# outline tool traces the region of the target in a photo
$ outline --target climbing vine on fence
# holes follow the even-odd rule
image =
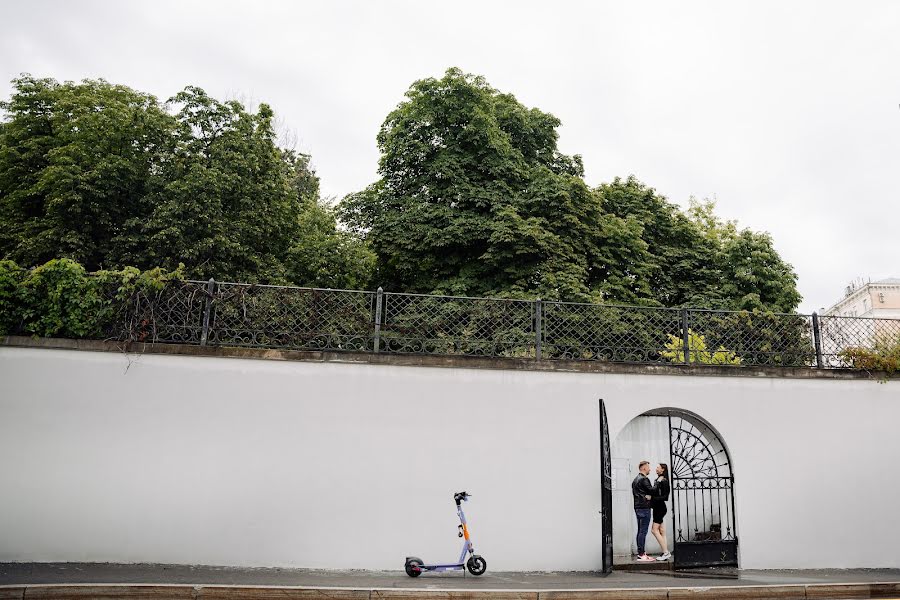
[[[118,270],[105,270],[89,273],[78,263],[69,258],[51,260],[27,272],[10,260],[0,261],[0,335],[23,334],[44,337],[91,338],[118,337],[122,314],[136,294],[154,294],[160,292],[169,280],[183,279],[183,265],[173,271],[157,268],[144,271],[131,267]]]

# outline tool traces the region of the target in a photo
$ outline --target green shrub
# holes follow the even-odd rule
[[[21,285],[24,327],[25,331],[37,336],[80,338],[96,335],[97,315],[101,308],[102,302],[98,294],[97,287],[80,264],[70,259],[53,259],[28,273]]]
[[[25,276],[25,270],[18,266],[15,262],[7,260],[0,260],[0,336],[16,333],[22,321],[22,312],[20,286]]]
[[[721,365],[740,365],[743,360],[732,352],[721,346],[716,351],[709,351],[704,336],[688,329],[688,343],[690,354],[690,362],[695,363]],[[684,345],[683,338],[670,334],[665,351],[661,352],[661,356],[675,363],[684,363]]]
[[[118,271],[99,271],[91,275],[78,263],[69,259],[53,259],[25,274],[19,283],[17,298],[20,308],[19,313],[23,331],[41,337],[91,338],[119,337],[125,329],[125,317],[136,295],[154,296],[162,291],[168,281],[183,278],[183,265],[171,272],[159,268],[143,271],[130,266]],[[0,287],[5,272],[0,268]]]
[[[839,355],[851,368],[869,371],[882,371],[889,377],[900,370],[900,336],[888,335],[880,335],[875,338],[871,348],[863,347],[852,347],[841,351]],[[882,381],[887,381],[885,377]]]

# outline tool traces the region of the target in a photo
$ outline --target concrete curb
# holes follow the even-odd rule
[[[817,599],[900,598],[900,581],[869,583],[770,585],[593,589],[569,590],[438,589],[358,588],[254,586],[115,584],[85,585],[60,584],[0,586],[0,600],[312,600],[405,600],[416,599],[439,600],[686,600],[691,598],[725,600],[784,600]]]

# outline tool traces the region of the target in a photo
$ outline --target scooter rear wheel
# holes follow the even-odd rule
[[[470,573],[475,576],[480,576],[486,572],[486,560],[479,555],[473,555],[467,560],[466,567]]]
[[[421,566],[423,563],[416,559],[412,559],[405,562],[405,570],[408,576],[413,577],[418,577],[422,572]]]

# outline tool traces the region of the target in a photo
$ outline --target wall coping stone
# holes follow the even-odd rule
[[[808,367],[777,367],[619,363],[594,361],[538,360],[530,359],[458,356],[414,355],[314,351],[156,343],[130,343],[114,341],[18,336],[0,337],[0,347],[70,350],[132,354],[148,354],[269,360],[420,367],[580,373],[723,377],[847,380],[883,380],[888,377],[885,373],[843,369],[820,369]]]

